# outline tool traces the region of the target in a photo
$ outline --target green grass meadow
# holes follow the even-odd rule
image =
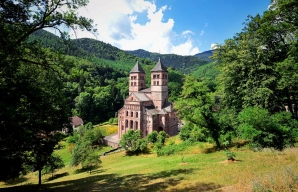
[[[50,178],[50,175],[43,175],[43,183],[41,187],[36,186],[38,179],[36,173],[31,173],[19,179],[5,183],[0,183],[1,190],[8,191],[118,191],[192,191],[298,191],[298,148],[288,148],[281,152],[269,149],[266,149],[260,152],[254,152],[246,147],[234,148],[230,149],[236,153],[236,161],[227,161],[224,151],[215,151],[213,145],[208,143],[198,143],[189,147],[185,150],[174,155],[158,157],[153,153],[136,156],[126,156],[124,151],[101,157],[102,164],[98,169],[93,170],[91,174],[81,171],[80,167],[69,167],[70,158],[67,143],[63,143],[66,147],[55,152],[62,156],[65,163],[66,167],[56,172],[54,178]],[[98,150],[99,154],[110,149],[110,147],[104,147]],[[171,142],[180,143],[178,137],[170,138]]]

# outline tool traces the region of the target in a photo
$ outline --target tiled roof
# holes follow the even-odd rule
[[[145,72],[141,66],[140,65],[138,60],[135,65],[130,72],[131,73],[145,73]]]
[[[75,116],[71,117],[71,125],[78,126],[78,125],[82,125],[83,124],[83,120],[79,117],[78,116]]]
[[[150,101],[151,99],[150,98],[145,95],[147,94],[141,93],[133,93],[139,100],[140,101]]]
[[[151,87],[144,89],[139,91],[139,92],[146,93],[151,93]]]
[[[158,61],[152,70],[150,71],[152,72],[163,71],[167,72],[167,68],[163,65],[160,59],[160,57]]]

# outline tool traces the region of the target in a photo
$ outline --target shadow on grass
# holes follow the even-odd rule
[[[166,190],[179,191],[219,191],[222,186],[211,183],[201,183],[199,182],[181,189],[175,187],[183,180],[185,175],[192,173],[195,169],[175,169],[177,170],[164,171],[153,174],[146,175],[142,174],[136,174],[126,175],[120,176],[116,174],[108,174],[90,175],[89,177],[73,180],[65,181],[54,183],[46,183],[39,187],[35,185],[22,186],[7,188],[3,190],[7,191],[62,191],[115,191],[119,192],[123,191],[127,192],[140,191],[162,191]]]
[[[204,148],[202,151],[202,153],[206,154],[213,153],[219,150],[218,149],[216,146],[212,146],[214,147]]]
[[[47,181],[51,181],[62,177],[67,176],[70,174],[66,172],[59,174],[54,174],[54,176],[49,178],[48,180],[47,178]]]
[[[22,177],[21,178],[13,179],[9,180],[4,183],[7,185],[14,185],[22,183],[27,181],[29,179]]]

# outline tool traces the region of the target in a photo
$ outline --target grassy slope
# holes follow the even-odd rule
[[[298,175],[298,170],[297,166],[298,158],[298,148],[288,149],[282,152],[269,150],[262,152],[253,152],[244,147],[232,149],[237,153],[236,162],[226,162],[224,152],[212,152],[212,147],[208,144],[197,144],[180,154],[163,157],[158,157],[154,154],[127,157],[124,152],[109,155],[101,158],[102,162],[101,168],[97,169],[91,174],[78,171],[79,167],[75,168],[67,167],[57,172],[55,180],[47,181],[48,176],[43,177],[44,183],[40,189],[35,185],[24,185],[25,184],[37,183],[37,175],[33,174],[29,174],[19,181],[13,184],[22,185],[5,189],[9,191],[22,190],[26,191],[30,190],[55,191],[72,191],[76,190],[81,191],[209,191],[251,191],[253,187],[268,186],[275,182],[275,191],[286,191],[284,185],[278,188],[290,174]],[[0,183],[0,187],[9,187],[14,185],[11,183],[5,185]],[[183,155],[185,163],[180,163]],[[102,150],[108,150],[107,147]],[[207,154],[207,151],[211,152]]]

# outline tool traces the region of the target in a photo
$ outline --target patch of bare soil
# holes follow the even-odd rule
[[[185,165],[190,163],[187,162],[183,162],[179,163],[179,165]]]

